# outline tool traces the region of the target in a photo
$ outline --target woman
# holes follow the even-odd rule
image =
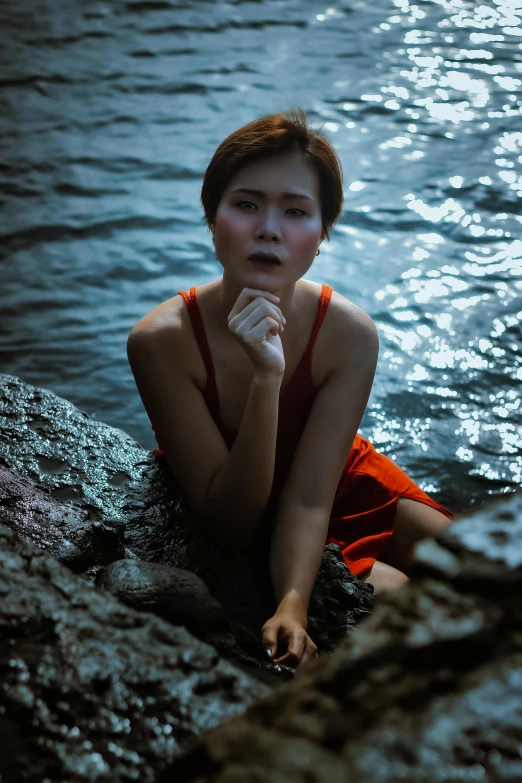
[[[262,628],[263,644],[273,661],[294,666],[316,656],[317,648],[306,632],[308,605],[326,543],[338,542],[351,572],[372,584],[377,592],[394,589],[408,581],[408,567],[416,541],[440,532],[454,515],[423,492],[396,465],[357,433],[370,394],[378,353],[378,335],[370,316],[328,286],[302,279],[343,210],[342,166],[327,136],[308,126],[305,113],[298,109],[257,119],[233,133],[219,145],[206,171],[201,193],[205,217],[224,276],[165,301],[142,318],[129,335],[128,355],[137,386],[161,447],[154,453],[166,459],[197,513],[223,535],[250,541],[259,528],[271,524],[269,563],[277,610]]]

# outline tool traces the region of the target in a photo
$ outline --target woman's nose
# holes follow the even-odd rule
[[[260,223],[257,230],[257,236],[261,239],[278,239],[281,237],[281,233],[280,228],[278,224],[277,219],[265,217]]]

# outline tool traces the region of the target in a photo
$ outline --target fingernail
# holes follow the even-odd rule
[[[272,654],[272,649],[270,648],[266,648],[265,651],[268,655],[270,658]]]

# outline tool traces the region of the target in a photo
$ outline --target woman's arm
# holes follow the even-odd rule
[[[333,359],[332,370],[318,392],[299,442],[285,486],[281,495],[271,544],[270,559],[270,571],[278,608],[276,614],[263,629],[264,647],[273,646],[273,631],[282,616],[292,630],[293,648],[289,650],[288,659],[300,659],[297,648],[306,656],[309,642],[305,632],[308,605],[321,561],[337,487],[368,401],[376,366],[378,351],[378,338],[376,328],[368,316],[356,308],[355,311],[342,310],[336,313],[337,322],[330,348]],[[296,621],[302,626],[300,636],[296,628]]]
[[[281,379],[276,377],[264,379],[254,375],[250,388],[247,402],[238,434],[227,457],[215,475],[208,490],[206,502],[207,517],[220,520],[220,527],[224,534],[236,539],[247,540],[251,538],[268,501],[273,483],[278,419],[278,407]],[[230,510],[224,514],[224,509]]]
[[[271,542],[270,559],[270,571],[277,607],[291,608],[302,621],[306,629],[308,607],[310,598],[321,562],[323,551],[327,537],[330,513],[322,507],[304,506],[294,502],[279,510]]]
[[[263,645],[274,662],[294,666],[317,656],[317,648],[306,632],[309,601],[321,561],[328,528],[329,515],[323,508],[295,505],[280,510],[271,543],[270,570],[278,609],[274,616],[265,623],[262,629]],[[275,657],[278,649],[280,653],[279,657]]]
[[[284,329],[284,317],[278,305],[280,299],[273,293],[247,287],[242,290],[228,316],[228,329],[252,362],[254,374],[240,428],[228,457],[218,470],[211,481],[207,495],[207,505],[210,512],[214,509],[217,516],[224,510],[229,512],[221,515],[221,529],[235,538],[250,540],[269,499],[273,482],[277,436],[279,397],[285,367],[284,354],[280,334]]]
[[[254,374],[239,431],[230,451],[226,447],[221,434],[212,418],[202,394],[191,377],[185,340],[180,329],[156,330],[146,322],[134,328],[128,340],[128,357],[139,393],[172,471],[201,519],[224,537],[249,540],[267,504],[273,483],[278,419],[278,405],[282,376],[263,377],[259,374]]]

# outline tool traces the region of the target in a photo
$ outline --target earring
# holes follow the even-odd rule
[[[318,249],[316,253],[316,257],[317,256],[320,254],[320,250]]]

